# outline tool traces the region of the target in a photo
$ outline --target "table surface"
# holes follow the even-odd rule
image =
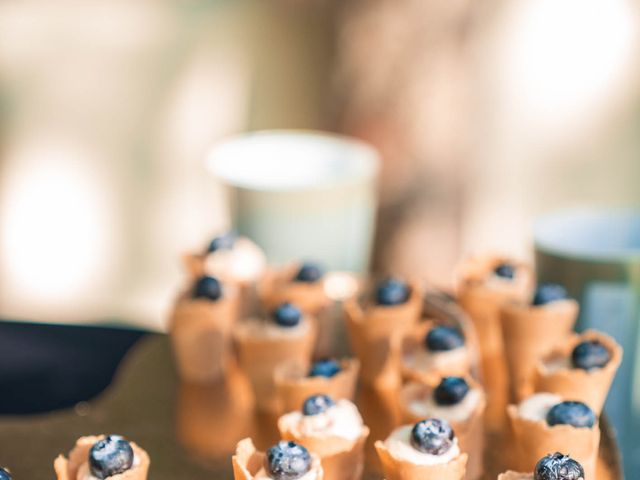
[[[232,371],[224,383],[206,386],[180,384],[175,374],[168,336],[160,334],[150,334],[141,339],[126,356],[111,386],[93,401],[77,404],[74,408],[51,413],[22,416],[0,417],[0,459],[13,469],[15,479],[53,479],[52,461],[58,454],[67,452],[79,436],[100,433],[119,433],[135,441],[149,452],[151,459],[150,480],[232,478],[230,457],[238,440],[251,435],[259,449],[272,444],[277,438],[274,418],[254,413],[245,378]],[[393,426],[384,398],[372,391],[360,389],[357,402],[371,431],[370,441],[367,446],[367,463],[364,479],[382,478],[372,444],[374,439],[384,438]],[[616,445],[604,421],[598,480],[620,480]],[[500,462],[504,439],[491,437],[487,451],[490,464],[485,478],[493,480],[503,467]]]

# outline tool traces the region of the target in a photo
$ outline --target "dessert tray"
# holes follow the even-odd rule
[[[169,336],[161,334],[148,334],[134,346],[125,358],[111,386],[94,400],[76,405],[73,409],[47,414],[0,418],[0,449],[4,458],[11,462],[14,478],[41,479],[54,477],[52,462],[59,453],[66,453],[78,437],[92,433],[117,433],[134,440],[145,448],[151,459],[150,478],[157,480],[194,479],[233,479],[231,458],[239,440],[251,436],[258,449],[264,449],[278,440],[276,417],[254,411],[248,381],[232,365],[224,381],[206,385],[180,383],[176,374]],[[390,400],[383,391],[360,387],[356,396],[356,402],[371,433],[365,449],[366,457],[363,479],[382,479],[383,475],[373,446],[374,440],[385,438],[398,423],[388,408]],[[424,296],[424,310],[430,316],[453,324],[472,335],[468,322],[451,297],[441,292],[430,290]],[[604,417],[600,419],[602,434],[597,470],[599,480],[622,480],[619,455],[611,428]],[[507,434],[493,433],[486,437],[486,472],[482,479],[495,480],[512,454]]]

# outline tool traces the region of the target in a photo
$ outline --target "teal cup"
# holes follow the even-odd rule
[[[538,279],[542,282],[556,282],[565,286],[570,294],[580,302],[581,310],[577,325],[579,331],[589,328],[601,330],[613,336],[624,347],[624,357],[605,406],[607,414],[617,431],[627,478],[633,478],[640,470],[640,351],[638,347],[640,339],[640,211],[624,210],[575,210],[555,213],[541,218],[534,225],[535,256]]]
[[[275,130],[250,133],[232,138],[214,146],[207,160],[207,168],[226,188],[234,227],[262,247],[271,263],[280,264],[297,259],[307,259],[321,262],[328,269],[361,273],[368,271],[374,233],[377,192],[376,185],[379,166],[379,154],[374,148],[363,142],[349,137],[314,131]]]

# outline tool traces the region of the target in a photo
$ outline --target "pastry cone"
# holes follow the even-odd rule
[[[364,383],[384,387],[390,387],[399,385],[400,379],[402,340],[405,334],[410,331],[420,317],[422,301],[419,285],[413,283],[411,287],[411,293],[409,299],[404,304],[391,306],[370,305],[363,308],[357,300],[352,299],[345,302],[345,310],[350,341],[353,349],[361,364],[361,377]]]
[[[354,401],[355,392],[360,365],[358,359],[345,359],[340,362],[341,371],[329,378],[321,376],[307,377],[308,369],[304,369],[297,365],[283,364],[276,369],[274,377],[279,404],[283,412],[286,412],[299,409],[308,397],[315,394],[326,394],[335,400],[344,399]]]
[[[418,465],[411,462],[394,458],[386,447],[382,441],[376,441],[374,446],[382,464],[385,480],[462,480],[465,475],[465,470],[468,457],[467,453],[462,453],[450,462],[431,465]]]
[[[257,473],[262,469],[265,462],[265,453],[257,451],[251,439],[246,438],[237,443],[236,451],[232,458],[232,463],[234,476],[234,480],[252,480]],[[315,454],[311,452],[312,461],[311,470],[315,472],[314,480],[323,480],[323,472],[319,457]]]
[[[176,437],[181,445],[192,455],[202,458],[219,458],[221,454],[229,455],[233,453],[238,439],[249,435],[255,428],[252,412],[250,385],[234,369],[230,369],[226,381],[213,384],[196,384],[182,383],[178,386],[176,402]],[[219,435],[222,430],[225,435]]]
[[[259,290],[261,300],[268,309],[273,309],[285,302],[289,302],[295,304],[304,312],[309,314],[316,315],[323,309],[331,304],[331,299],[326,295],[324,278],[312,283],[306,282],[301,282],[293,280],[300,266],[297,264],[291,264],[279,270],[273,270],[267,273],[260,283]]]
[[[521,263],[511,262],[516,268],[516,278],[510,282],[489,280],[493,274],[494,268],[508,259],[498,256],[485,256],[468,259],[460,270],[457,292],[459,304],[469,316],[476,329],[480,351],[482,370],[485,374],[484,382],[488,397],[487,424],[493,429],[500,429],[504,424],[504,413],[508,400],[508,379],[506,366],[504,360],[504,349],[500,318],[500,306],[507,301],[528,301],[534,288],[534,275],[530,267]]]
[[[440,352],[432,352],[426,357],[427,352],[424,342],[426,334],[437,324],[433,321],[427,320],[418,324],[403,340],[402,369],[402,376],[406,380],[427,384],[433,384],[438,382],[445,376],[461,376],[465,377],[470,375],[472,364],[472,356],[470,348],[465,342],[465,346],[450,351]],[[421,365],[416,362],[421,354],[430,360]]]
[[[578,428],[568,425],[561,425],[549,426],[545,420],[533,421],[519,416],[517,406],[511,404],[507,410],[514,442],[516,446],[516,456],[519,469],[523,471],[533,471],[539,459],[552,452],[561,451],[569,455],[581,464],[585,473],[585,480],[596,480],[596,468],[600,438],[600,430],[597,423],[591,428]]]
[[[459,443],[460,451],[469,454],[469,460],[466,467],[466,474],[464,478],[468,480],[475,480],[480,478],[484,472],[483,454],[484,450],[484,415],[486,407],[486,400],[483,394],[470,416],[462,421],[456,420],[440,415],[438,417],[448,421],[455,433]],[[434,387],[417,383],[409,383],[402,388],[400,395],[401,422],[414,424],[424,419],[424,416],[417,415],[410,407],[411,402],[417,399],[430,397],[433,393]],[[467,377],[467,382],[472,389],[480,388],[478,384]]]
[[[552,350],[554,346],[564,342],[570,335],[578,315],[578,304],[575,300],[567,299],[540,306],[534,306],[518,303],[505,303],[501,309],[501,317],[507,366],[509,371],[512,396],[518,402],[533,393],[533,370],[537,361]]]
[[[534,383],[535,391],[555,393],[563,397],[581,401],[589,405],[596,414],[600,414],[617,370],[622,360],[622,348],[614,339],[603,333],[592,330],[589,330],[580,335],[575,335],[544,358],[536,363],[534,370]],[[599,368],[589,371],[571,367],[571,354],[576,345],[585,340],[598,340],[609,350],[611,358],[603,368]],[[565,362],[560,368],[550,368],[554,362]]]
[[[254,394],[255,404],[259,411],[280,412],[274,378],[275,369],[280,365],[286,364],[301,370],[308,370],[316,338],[316,327],[315,320],[309,317],[305,317],[302,322],[307,322],[308,327],[301,335],[291,335],[289,331],[277,336],[260,335],[252,334],[247,328],[237,328],[234,333],[239,365],[241,369],[249,378]]]
[[[325,480],[359,480],[362,474],[364,463],[364,447],[369,434],[369,429],[364,425],[360,436],[355,442],[338,437],[326,437],[298,436],[287,428],[282,422],[278,422],[278,428],[283,439],[295,441],[320,457]]]
[[[89,452],[95,443],[104,438],[104,434],[99,436],[86,436],[78,439],[74,447],[70,452],[68,458],[60,455],[54,460],[54,469],[58,480],[73,480],[89,478],[90,474],[89,466],[88,462]],[[134,443],[130,442],[132,448],[137,462],[132,468],[122,473],[107,478],[110,480],[146,480],[147,478],[150,461],[148,454],[142,449]]]
[[[169,330],[178,371],[182,380],[195,383],[204,383],[214,381],[223,375],[230,355],[231,334],[233,325],[237,318],[238,308],[238,300],[236,290],[232,288],[225,288],[224,296],[216,301],[189,298],[185,295],[177,303],[172,314],[169,325]]]

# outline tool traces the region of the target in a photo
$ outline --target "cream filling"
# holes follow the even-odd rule
[[[90,466],[88,461],[82,464],[79,469],[76,478],[78,480],[100,480],[91,474]],[[140,460],[138,456],[134,454],[133,464],[129,470],[136,468],[140,464]],[[106,477],[109,478],[111,477]]]
[[[454,405],[441,405],[437,404],[433,395],[425,397],[413,399],[409,404],[409,409],[417,416],[426,418],[428,417],[441,418],[450,422],[463,422],[471,417],[482,397],[482,392],[478,389],[471,389],[460,402]]]
[[[310,322],[307,318],[303,317],[297,326],[289,327],[284,327],[277,324],[274,320],[270,319],[267,320],[255,318],[250,319],[238,325],[238,328],[241,329],[243,334],[253,337],[265,337],[269,338],[286,337],[301,337],[307,334],[311,327]]]
[[[205,272],[210,275],[233,279],[242,282],[253,282],[258,280],[265,271],[267,263],[266,257],[262,250],[254,243],[250,240],[244,237],[240,237],[236,241],[233,248],[229,249],[221,249],[208,254],[205,258],[204,265]]]
[[[410,440],[412,425],[407,425],[394,430],[384,443],[391,456],[398,460],[410,462],[416,465],[431,465],[447,463],[459,456],[460,452],[457,438],[453,439],[451,448],[447,451],[440,455],[434,455],[418,451],[411,445]]]
[[[338,400],[336,404],[320,414],[307,416],[302,414],[299,410],[284,415],[280,420],[285,428],[297,437],[337,437],[346,439],[351,441],[355,441],[361,436],[364,424],[361,416],[356,406],[351,402],[347,400]]]
[[[274,480],[269,475],[269,473],[262,467],[253,477],[254,480]],[[318,474],[317,469],[311,468],[308,472],[297,480],[315,480],[318,478]]]
[[[546,421],[546,417],[550,409],[554,406],[562,402],[562,398],[558,395],[549,393],[536,393],[521,402],[518,406],[518,416],[524,419],[532,421]]]
[[[458,364],[464,362],[467,356],[466,348],[464,346],[447,351],[431,351],[426,348],[422,348],[406,357],[407,366],[417,371],[444,370],[449,365],[453,363]]]

